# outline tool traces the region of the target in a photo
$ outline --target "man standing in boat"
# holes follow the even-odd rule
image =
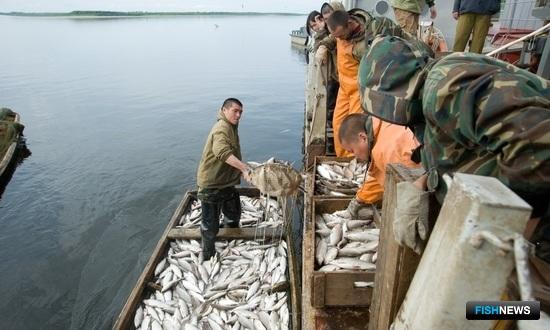
[[[219,230],[220,211],[224,216],[224,227],[233,228],[239,227],[241,212],[240,196],[235,186],[239,184],[241,175],[250,182],[248,166],[242,162],[238,132],[238,124],[243,111],[242,103],[237,98],[227,98],[218,113],[217,121],[209,133],[202,155],[197,174],[198,197],[201,202],[202,212],[201,231],[203,256],[205,261],[209,259],[215,254],[215,238]]]

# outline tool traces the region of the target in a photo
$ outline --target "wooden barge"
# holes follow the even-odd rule
[[[9,145],[5,150],[0,150],[0,177],[2,177],[8,167],[11,163],[14,158],[16,152],[17,144],[19,140],[19,133],[17,133],[15,137]],[[4,118],[0,118],[0,141],[5,137],[5,134],[9,134],[7,127],[7,124],[20,124],[20,118],[19,114],[10,111]],[[3,109],[0,109],[0,114]],[[5,122],[4,124],[1,122]]]
[[[159,288],[153,283],[155,267],[167,254],[170,241],[178,239],[201,239],[200,228],[184,229],[176,227],[180,218],[190,210],[193,201],[197,200],[197,191],[191,191],[186,193],[170,220],[138,280],[130,294],[113,327],[115,329],[134,329],[134,316],[138,307],[148,293],[153,292]],[[291,328],[297,330],[300,326],[300,302],[297,269],[295,248],[292,241],[289,239],[290,235],[281,228],[272,229],[274,230],[269,229],[262,233],[262,237],[269,239],[277,240],[281,237],[286,241],[288,249],[288,259],[287,264],[288,269],[289,289],[288,296],[290,300],[289,304]],[[253,226],[252,228],[221,228],[217,236],[217,240],[234,239],[253,240],[256,236],[258,232]],[[240,196],[256,197],[260,196],[259,190],[252,188],[238,188]]]

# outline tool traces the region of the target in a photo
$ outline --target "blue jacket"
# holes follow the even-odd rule
[[[454,0],[453,12],[458,12],[459,14],[472,13],[486,15],[492,15],[500,11],[500,0]]]

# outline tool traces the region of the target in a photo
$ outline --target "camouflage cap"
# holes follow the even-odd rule
[[[378,36],[373,40],[370,48],[361,61],[358,74],[359,88],[363,110],[385,121],[401,125],[410,125],[420,118],[422,109],[420,98],[420,92],[422,88],[425,75],[425,68],[433,57],[433,51],[421,41],[416,39],[407,40],[394,36]]]
[[[368,47],[370,46],[375,37],[380,35],[385,36],[393,36],[404,37],[405,33],[400,26],[390,19],[386,17],[378,16],[379,17],[374,17],[367,22],[365,28],[365,39]]]

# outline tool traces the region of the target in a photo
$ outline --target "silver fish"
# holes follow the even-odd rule
[[[328,264],[336,258],[338,254],[338,249],[334,247],[329,247],[325,256],[324,260],[325,264]]]
[[[160,310],[166,311],[172,314],[175,312],[175,308],[163,302],[156,300],[150,299],[146,299],[143,301],[146,306],[156,307],[162,309]]]
[[[134,318],[134,325],[137,330],[140,326],[143,320],[144,315],[143,314],[143,309],[140,305],[136,311]]]
[[[362,261],[358,259],[352,258],[341,258],[330,261],[330,264],[335,265],[343,269],[354,270],[375,270],[377,266],[373,264],[368,262]]]
[[[340,224],[336,224],[332,229],[329,239],[328,245],[330,246],[334,246],[338,244],[338,243],[342,238],[342,224],[338,223]]]
[[[327,253],[328,246],[325,240],[326,239],[320,238],[316,247],[316,259],[318,264],[321,265],[322,265],[325,259],[325,257]]]

